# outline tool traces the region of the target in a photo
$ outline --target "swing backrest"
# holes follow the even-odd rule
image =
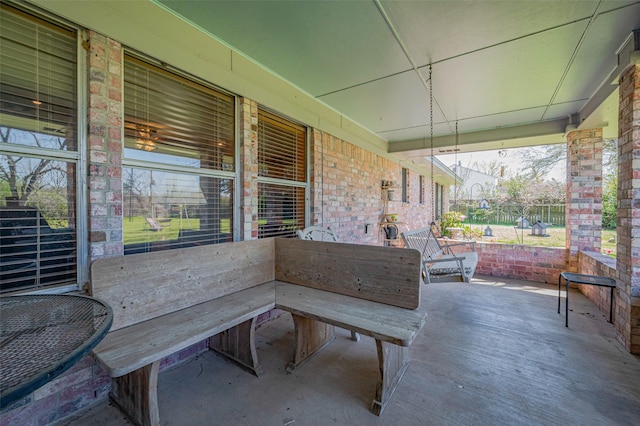
[[[440,244],[430,228],[425,228],[406,232],[400,234],[406,247],[416,249],[422,254],[424,260],[434,260],[443,255],[443,250]]]

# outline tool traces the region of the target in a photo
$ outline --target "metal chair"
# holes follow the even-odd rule
[[[330,227],[324,228],[320,226],[311,226],[301,230],[296,231],[299,238],[304,240],[325,241],[339,242],[336,235]]]

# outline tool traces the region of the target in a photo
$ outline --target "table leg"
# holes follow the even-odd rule
[[[565,308],[565,327],[568,327],[568,317],[569,291],[569,286],[570,282],[569,280],[565,280],[566,282],[566,289]]]
[[[613,323],[612,319],[613,307],[614,289],[614,287],[611,287],[610,298],[610,315],[609,322],[612,323]]]
[[[558,306],[557,313],[560,314],[561,295],[561,284],[562,276],[560,275],[558,279]]]

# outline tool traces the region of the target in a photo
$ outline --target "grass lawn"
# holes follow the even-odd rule
[[[548,237],[535,236],[531,236],[531,229],[517,229],[512,226],[490,225],[494,237],[482,237],[481,241],[509,244],[521,244],[534,246],[551,247],[565,247],[566,237],[566,228],[562,227],[551,227],[547,228]],[[603,230],[602,235],[601,252],[612,257],[616,257],[616,242],[608,242],[615,237],[615,230]],[[487,225],[470,225],[475,229],[484,229]]]
[[[143,216],[136,216],[134,217],[125,217],[123,222],[124,240],[124,245],[135,243],[169,240],[177,240],[180,229],[198,230],[200,227],[200,223],[199,219],[174,218],[160,219],[155,220],[161,227],[161,231],[154,231]],[[231,233],[230,219],[221,219],[221,232],[226,233]]]

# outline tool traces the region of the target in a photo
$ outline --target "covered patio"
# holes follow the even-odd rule
[[[163,424],[190,425],[214,424],[237,425],[302,425],[345,424],[373,425],[534,424],[633,425],[640,416],[640,358],[630,354],[616,341],[614,328],[594,305],[575,289],[570,296],[570,328],[564,328],[564,314],[556,314],[557,286],[479,276],[470,283],[433,283],[423,290],[422,301],[430,311],[427,325],[410,350],[412,363],[383,416],[377,417],[368,412],[371,387],[375,380],[376,356],[373,340],[364,336],[360,342],[350,341],[348,331],[340,330],[335,341],[300,371],[288,375],[284,369],[292,346],[293,330],[290,315],[285,315],[264,324],[258,329],[259,354],[266,373],[257,379],[209,352],[205,352],[159,375],[159,402]],[[62,424],[69,426],[94,425],[114,426],[130,424],[116,407],[104,399],[98,405]]]
[[[12,156],[65,160],[70,166],[64,199],[78,208],[62,216],[69,221],[77,215],[77,271],[72,282],[50,291],[92,292],[88,266],[97,259],[127,255],[126,192],[135,186],[135,170],[145,191],[138,202],[152,201],[153,170],[197,176],[206,201],[216,207],[199,218],[199,230],[182,229],[183,206],[179,204],[181,234],[203,231],[216,241],[238,241],[288,235],[307,225],[331,226],[342,242],[380,246],[380,223],[385,213],[396,213],[412,230],[426,226],[449,205],[445,188],[455,181],[454,173],[434,158],[437,154],[556,143],[567,145],[567,247],[553,249],[493,244],[480,244],[478,275],[471,283],[446,283],[425,287],[421,298],[429,314],[427,325],[411,349],[412,364],[383,417],[373,417],[367,410],[375,377],[376,350],[369,337],[353,343],[346,332],[302,370],[288,376],[284,369],[293,337],[289,314],[274,317],[259,328],[259,352],[266,374],[256,379],[197,346],[165,358],[158,388],[163,424],[632,424],[640,417],[640,237],[639,230],[640,1],[526,2],[182,2],[167,0],[128,2],[29,1],[3,2],[3,16],[43,31],[53,24],[64,39],[78,78],[68,83],[75,118],[53,131],[74,135],[74,152],[8,143]],[[112,381],[88,355],[67,373],[1,413],[0,424],[127,424],[119,410],[107,401]],[[161,114],[154,124],[147,114],[149,106],[165,112],[167,81],[212,96],[220,105],[219,136],[208,130],[188,137],[190,145],[184,151],[176,150],[176,130],[193,129],[199,116],[182,104],[177,124]],[[602,207],[602,141],[607,138],[619,139],[617,260],[599,254]],[[569,328],[556,312],[556,279],[565,270],[616,278],[614,325],[608,324],[609,289],[572,289]],[[296,154],[296,174],[281,160],[274,176],[256,149],[268,145],[269,132],[285,128],[296,135],[290,154]],[[151,157],[155,149],[194,162],[197,167],[164,163]],[[389,210],[384,181],[401,184],[402,195]],[[133,80],[144,89],[144,108],[132,104]],[[169,80],[139,82],[132,77],[141,72]],[[39,100],[25,97],[28,107],[38,111]],[[12,126],[40,129],[28,120]],[[273,217],[280,220],[272,229],[264,226]]]

